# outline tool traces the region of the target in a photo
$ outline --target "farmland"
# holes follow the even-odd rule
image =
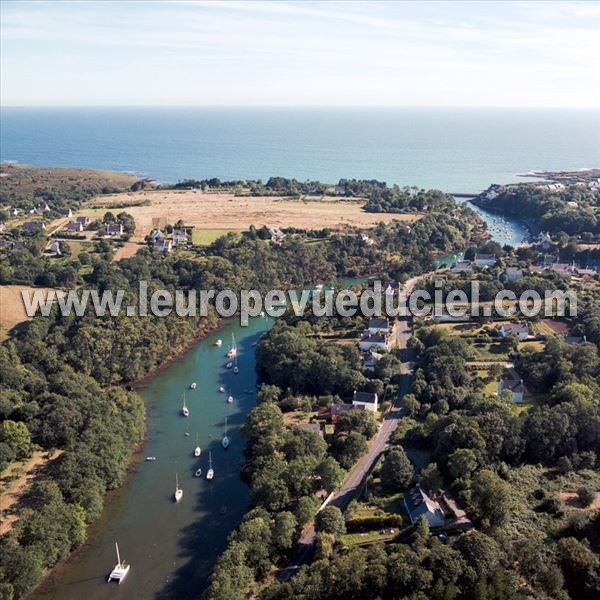
[[[362,210],[363,200],[323,199],[319,201],[294,200],[289,198],[237,196],[230,193],[204,193],[199,190],[145,190],[137,192],[128,192],[101,196],[92,203],[91,207],[80,212],[97,218],[113,206],[115,211],[125,210],[133,216],[136,222],[136,232],[131,240],[141,240],[150,232],[156,222],[174,223],[181,219],[187,226],[192,226],[201,231],[195,238],[196,243],[203,244],[212,242],[210,231],[216,231],[215,237],[229,231],[247,230],[251,225],[277,227],[294,227],[303,229],[342,228],[352,226],[367,228],[373,227],[380,222],[390,222],[394,220],[412,222],[423,216],[417,213],[403,214],[377,213],[367,213]],[[127,209],[117,208],[127,205]]]

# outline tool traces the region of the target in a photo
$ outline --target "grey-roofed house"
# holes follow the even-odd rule
[[[446,523],[446,516],[439,502],[433,499],[423,491],[421,487],[417,485],[404,495],[403,502],[407,513],[412,524],[413,524],[422,516],[427,520],[430,526],[435,527],[443,527]]]
[[[454,273],[471,272],[472,270],[472,264],[470,260],[459,260],[454,263],[450,269],[450,271]]]
[[[41,221],[28,221],[23,224],[23,228],[26,233],[37,233],[42,232],[46,228],[44,223]]]
[[[482,268],[495,266],[497,262],[496,256],[492,254],[475,254],[474,261],[477,266]]]
[[[84,230],[84,226],[81,222],[77,221],[73,222],[69,222],[67,225],[67,231],[72,232],[81,232]]]
[[[389,332],[389,318],[371,318],[368,323],[367,330],[372,334],[379,334],[377,333],[386,334]]]
[[[368,410],[372,412],[376,412],[378,408],[378,396],[376,393],[362,392],[354,391],[352,403],[353,407],[359,407],[362,409]]]
[[[76,222],[81,223],[83,227],[84,228],[88,227],[91,223],[91,221],[90,217],[86,216],[79,216],[76,218]]]
[[[512,282],[517,281],[523,278],[523,270],[518,267],[508,267],[497,277],[501,278],[503,274],[507,280]]]
[[[119,223],[120,224],[107,224],[106,227],[106,231],[107,235],[112,236],[122,235],[124,230],[123,225]]]
[[[369,350],[363,354],[363,369],[366,371],[374,372],[377,363],[384,355],[376,352],[372,350]]]
[[[299,425],[299,428],[306,431],[310,431],[316,433],[320,435],[323,435],[320,425],[317,423],[304,423]]]
[[[377,334],[371,334],[367,329],[362,335],[359,343],[359,347],[361,351],[367,351],[373,349],[382,350],[384,351],[388,349],[388,339],[387,335],[379,333]]]
[[[498,388],[498,394],[500,394],[507,390],[511,393],[513,401],[518,404],[522,403],[524,401],[524,397],[527,390],[524,384],[523,380],[514,368],[509,368],[499,381]]]

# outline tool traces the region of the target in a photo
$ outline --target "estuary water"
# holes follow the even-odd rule
[[[216,559],[225,548],[229,532],[234,529],[247,509],[248,488],[240,477],[244,444],[239,430],[256,401],[256,380],[253,345],[274,323],[269,317],[257,317],[246,327],[241,327],[238,321],[230,320],[221,330],[201,341],[178,360],[149,380],[139,391],[146,403],[148,414],[148,440],[141,455],[137,456],[129,481],[110,497],[102,516],[90,529],[87,544],[64,565],[58,567],[35,594],[33,598],[49,600],[79,600],[175,598],[179,600],[197,599],[206,585]],[[118,541],[122,559],[131,564],[130,572],[122,585],[107,584],[107,577],[116,562],[114,541]],[[236,334],[239,374],[225,368],[232,333]],[[181,502],[175,503],[173,497],[176,473],[184,493]],[[213,481],[205,480],[210,450],[215,474]],[[227,414],[230,447],[226,450],[221,446]],[[181,414],[183,392],[191,415],[187,419]],[[197,432],[202,450],[201,458],[194,458]],[[229,392],[235,397],[232,405],[225,402]],[[202,467],[202,478],[195,478],[194,471]],[[218,338],[224,340],[221,348],[213,344]],[[146,462],[145,456],[156,456],[156,461]],[[194,380],[198,384],[195,390],[187,389]],[[226,389],[226,393],[218,392],[220,385]]]

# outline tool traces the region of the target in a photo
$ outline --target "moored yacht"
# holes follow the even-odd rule
[[[201,453],[201,448],[199,444],[198,437],[198,433],[196,433],[196,446],[194,450],[194,456],[196,457],[200,457]]]
[[[227,449],[230,443],[230,441],[227,435],[227,416],[225,416],[225,430],[224,435],[222,439],[222,445],[224,449]]]
[[[183,400],[182,413],[184,417],[189,417],[189,410],[186,405],[185,392],[183,395]]]
[[[183,495],[183,491],[179,486],[177,473],[176,475],[176,486],[174,494],[174,499],[176,503],[180,501]]]
[[[117,556],[117,563],[113,569],[108,577],[107,582],[117,581],[120,585],[127,575],[130,569],[130,565],[125,563],[124,561],[121,561],[119,551],[118,545],[115,541],[116,552]]]
[[[210,450],[209,453],[209,468],[206,474],[206,479],[208,480],[212,480],[214,476],[214,470],[212,466],[212,455]]]

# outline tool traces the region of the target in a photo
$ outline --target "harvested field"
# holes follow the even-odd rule
[[[5,338],[10,330],[20,323],[30,319],[26,313],[21,294],[21,291],[26,290],[32,292],[37,289],[47,293],[48,288],[35,288],[27,286],[12,285],[10,286],[0,286],[0,340]]]
[[[28,487],[30,481],[49,461],[54,460],[62,454],[63,450],[56,450],[50,459],[46,451],[35,451],[29,459],[15,462],[10,464],[0,475],[0,515],[7,513],[17,504]],[[2,517],[0,520],[0,535],[7,533],[18,519],[17,512]]]
[[[390,222],[396,220],[411,222],[421,218],[420,214],[365,213],[362,209],[363,201],[351,201],[334,198],[308,202],[275,197],[249,197],[230,194],[208,194],[198,190],[145,190],[138,192],[128,192],[97,197],[93,204],[95,209],[82,210],[81,214],[97,215],[115,206],[134,203],[139,205],[116,210],[125,210],[133,216],[136,222],[136,231],[131,240],[142,240],[153,228],[153,219],[165,218],[168,223],[174,223],[181,219],[187,225],[203,230],[237,231],[246,229],[251,225],[258,227],[266,226],[286,227],[290,226],[307,229],[321,229],[327,227],[338,229],[348,226],[373,227],[380,222]]]

